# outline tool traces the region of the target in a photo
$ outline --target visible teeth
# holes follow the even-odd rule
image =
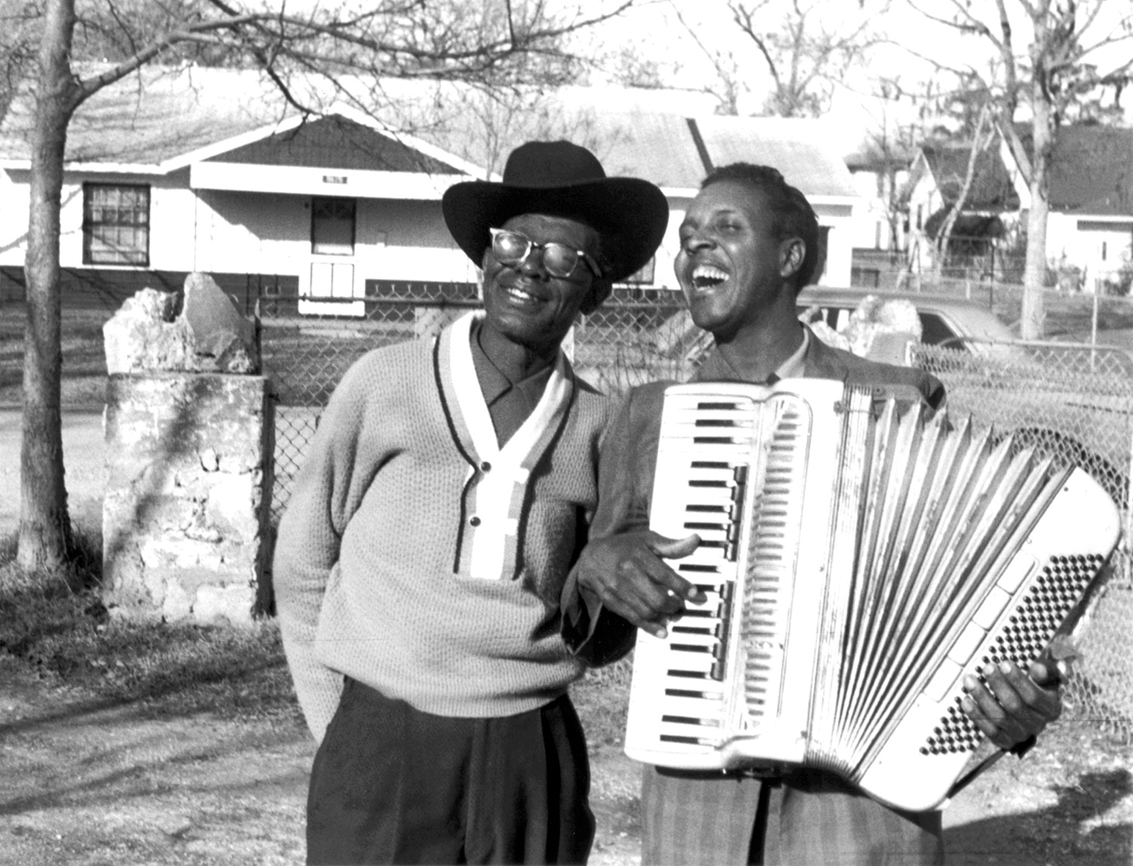
[[[709,265],[697,265],[692,272],[692,280],[697,287],[703,287],[717,284],[728,279],[728,273],[719,268]]]
[[[535,299],[535,296],[529,293],[515,287],[508,287],[506,290],[508,294],[520,300],[526,301]]]

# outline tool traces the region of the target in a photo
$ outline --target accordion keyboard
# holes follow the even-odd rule
[[[666,403],[667,421],[657,458],[657,477],[665,480],[654,488],[651,528],[676,539],[696,532],[702,542],[690,556],[668,563],[707,596],[703,604],[686,603],[686,612],[670,624],[668,638],[659,639],[640,632],[635,656],[652,668],[662,704],[639,720],[648,726],[647,740],[676,749],[686,746],[696,750],[719,745],[723,723],[732,607],[737,586],[740,546],[750,498],[749,466],[755,419],[761,412],[761,405],[745,399],[716,398],[707,402],[692,396],[685,400]]]
[[[650,528],[674,539],[697,533],[702,544],[689,556],[668,564],[707,595],[704,604],[687,604],[684,613],[670,623],[666,639],[639,633],[637,645],[631,707],[650,708],[631,712],[627,741],[634,743],[633,756],[647,761],[652,749],[683,753],[682,766],[696,767],[702,754],[707,762],[739,729],[749,728],[782,703],[784,683],[784,648],[792,609],[793,575],[798,563],[801,491],[805,483],[829,485],[828,478],[808,478],[806,452],[813,432],[803,402],[790,395],[755,400],[749,390],[731,392],[716,385],[710,396],[692,391],[667,395],[655,477]],[[780,726],[792,744],[798,739],[798,725]],[[841,386],[829,390],[842,396]]]

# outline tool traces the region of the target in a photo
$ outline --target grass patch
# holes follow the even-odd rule
[[[583,725],[588,743],[592,746],[621,746],[624,740],[632,669],[632,655],[604,668],[588,671],[584,678],[571,688],[571,697]]]
[[[107,373],[102,327],[111,316],[111,312],[95,310],[65,310],[61,313],[61,345],[62,355],[61,402],[64,407],[101,406],[105,401]],[[22,400],[22,391],[26,313],[24,304],[4,304],[0,313],[0,405],[19,405]]]
[[[95,557],[78,557],[78,564],[65,570],[27,574],[15,562],[15,539],[0,541],[0,652],[13,657],[50,685],[74,687],[111,702],[137,703],[156,715],[184,715],[207,710],[227,717],[269,717],[297,721],[301,720],[275,621],[257,622],[248,627],[204,626],[191,624],[127,621],[109,617],[100,597]]]

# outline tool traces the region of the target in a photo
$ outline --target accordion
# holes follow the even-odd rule
[[[1120,517],[1111,497],[1081,468],[1065,468],[967,421],[952,426],[945,416],[877,400],[871,390],[822,379],[784,379],[770,386],[712,383],[671,386],[665,393],[649,528],[672,538],[698,533],[702,543],[692,555],[667,562],[708,597],[671,622],[665,639],[639,631],[634,657],[625,751],[633,759],[670,768],[779,772],[803,765],[836,773],[872,797],[896,808],[922,810],[940,806],[985,739],[960,707],[963,677],[1004,659],[1026,668],[1075,614],[1119,541]]]

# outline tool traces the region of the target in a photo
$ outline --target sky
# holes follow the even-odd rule
[[[915,92],[927,81],[942,83],[946,78],[925,56],[952,66],[987,69],[991,53],[987,39],[960,36],[954,29],[927,19],[906,0],[893,0],[885,15],[874,15],[871,24],[892,42],[873,51],[869,69],[858,71],[837,88],[831,109],[826,117],[834,129],[849,138],[864,140],[867,130],[879,130],[883,124],[908,123],[915,119],[916,109],[910,96],[886,104],[871,95],[876,89],[875,79],[881,75],[898,77],[904,89]],[[638,8],[602,28],[602,40],[608,47],[629,46],[635,57],[658,62],[667,84],[694,87],[707,85],[716,80],[710,63],[674,13],[676,7],[695,26],[697,38],[711,50],[732,51],[744,59],[752,81],[766,80],[766,67],[754,53],[753,43],[729,20],[725,0],[638,0]],[[1101,18],[1086,37],[1112,32],[1121,16],[1133,21],[1133,5],[1126,0],[1101,0]],[[828,26],[858,11],[855,0],[800,0],[804,8],[816,3],[823,22]],[[996,24],[994,0],[972,0],[972,5],[992,27]],[[953,8],[949,0],[917,0],[921,6],[943,17]],[[1016,51],[1026,51],[1029,23],[1018,19],[1015,23]],[[788,0],[771,0],[766,26],[769,30],[788,4]],[[1103,63],[1133,55],[1133,39],[1103,57]],[[577,0],[588,10],[610,6],[618,0]],[[759,98],[740,105],[743,113],[760,113]],[[866,9],[879,7],[883,0],[866,0]],[[1079,0],[1079,9],[1089,8],[1096,0]],[[1019,0],[1008,0],[1008,9],[1019,10]]]
[[[602,27],[602,43],[614,50],[620,45],[632,46],[633,55],[645,61],[656,61],[666,85],[681,87],[719,86],[710,60],[681,23],[668,0],[639,0],[641,6]],[[740,102],[741,113],[759,114],[764,91],[759,93],[759,82],[768,82],[766,67],[755,53],[754,44],[730,21],[724,0],[676,1],[684,20],[695,27],[699,41],[709,50],[732,52],[740,61],[756,93]],[[836,90],[830,112],[824,117],[834,129],[842,131],[857,143],[868,126],[881,126],[883,116],[912,110],[912,100],[884,107],[869,95],[873,87],[865,74],[859,73]],[[897,44],[877,49],[870,71],[874,75],[882,73],[899,77],[903,85],[915,90],[916,80],[931,77],[932,67]],[[876,18],[871,24],[902,43],[914,46],[923,39],[926,28],[921,18],[899,2],[884,18]],[[857,9],[853,0],[822,0],[819,11],[828,25],[848,8]],[[936,32],[931,39],[939,48],[945,40],[955,45],[954,53],[960,52],[959,41],[951,32]],[[586,9],[610,5],[608,0],[589,0]],[[779,0],[772,0],[780,10],[785,4]],[[769,15],[768,28],[774,23]]]

